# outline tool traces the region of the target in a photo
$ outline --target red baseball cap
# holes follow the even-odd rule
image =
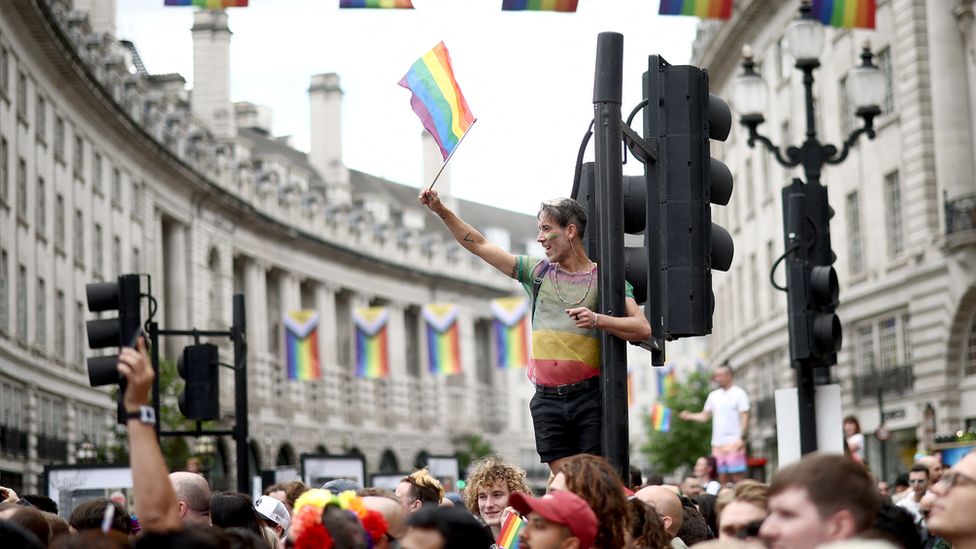
[[[539,498],[535,498],[523,493],[513,493],[509,500],[509,505],[521,514],[526,515],[530,512],[535,512],[551,522],[567,526],[574,536],[578,538],[582,549],[590,549],[594,545],[598,527],[597,517],[585,500],[572,492],[563,490],[557,490]]]

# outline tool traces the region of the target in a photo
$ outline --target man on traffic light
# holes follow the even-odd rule
[[[463,247],[503,273],[519,281],[532,301],[532,352],[526,374],[537,390],[530,404],[534,425],[537,450],[542,461],[557,473],[563,459],[582,453],[599,454],[601,449],[600,348],[600,329],[627,341],[645,341],[651,336],[649,324],[633,297],[633,288],[626,282],[626,309],[620,317],[598,314],[598,267],[587,255],[582,240],[586,226],[586,212],[577,201],[565,198],[544,202],[537,216],[539,232],[537,240],[545,250],[546,258],[532,258],[522,255],[516,256],[489,242],[483,235],[460,218],[440,200],[436,191],[428,189],[421,192],[419,200],[441,218],[452,235]]]

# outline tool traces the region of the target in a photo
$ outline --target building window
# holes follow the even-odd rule
[[[970,322],[967,339],[966,351],[965,355],[964,374],[967,376],[976,376],[976,314],[974,314]]]
[[[881,106],[882,114],[885,115],[893,113],[895,109],[895,100],[893,78],[893,69],[890,48],[885,48],[876,54],[876,65],[881,71],[885,79],[885,92],[884,101]]]
[[[65,154],[65,125],[62,117],[58,116],[55,120],[54,137],[54,156],[56,161],[64,162]]]
[[[73,162],[72,164],[74,177],[80,180],[83,176],[84,142],[81,137],[76,135],[74,141]]]
[[[75,209],[74,228],[74,235],[73,252],[76,264],[83,266],[84,264],[84,219],[82,209]]]
[[[7,383],[0,383],[0,414],[1,412],[0,421],[4,427],[21,431],[26,431],[26,417],[27,409],[25,405],[25,397],[26,391],[21,387],[14,386]]]
[[[35,341],[38,347],[45,348],[47,343],[46,336],[46,306],[47,302],[46,291],[46,284],[44,278],[38,278],[37,282],[36,309],[36,326]]]
[[[6,95],[9,91],[9,51],[5,48],[0,48],[0,92]]]
[[[26,123],[27,115],[27,78],[24,72],[18,72],[17,107],[17,113],[18,118]]]
[[[74,350],[76,358],[76,364],[79,369],[85,369],[86,330],[85,315],[85,309],[84,304],[80,301],[76,301],[75,314],[75,334]]]
[[[29,214],[28,210],[27,189],[27,167],[24,158],[20,157],[18,159],[17,188],[17,197],[18,219],[25,219]]]
[[[55,247],[60,250],[63,250],[64,246],[65,232],[65,202],[63,194],[59,193],[56,196],[55,229],[54,239],[55,241]]]
[[[28,316],[27,313],[27,267],[21,264],[18,271],[17,290],[17,337],[23,341],[27,341]]]
[[[39,94],[36,99],[35,130],[37,140],[42,144],[46,144],[46,100]]]
[[[839,97],[840,107],[839,111],[841,118],[841,128],[844,135],[849,135],[853,128],[852,124],[855,116],[854,110],[848,98],[848,75],[844,75],[839,82]]]
[[[906,364],[910,364],[913,362],[912,345],[913,340],[911,330],[911,317],[910,313],[906,313],[901,317],[902,323],[903,358]]]
[[[0,138],[0,204],[5,204],[8,199],[8,185],[9,181],[8,176],[9,171],[8,150],[7,140],[4,138]]]
[[[92,265],[93,273],[96,278],[101,278],[104,258],[103,255],[103,239],[102,228],[100,224],[96,223],[95,222],[93,230],[93,267]]]
[[[8,301],[9,291],[8,284],[9,276],[8,256],[6,250],[0,250],[0,332],[9,332]]]
[[[887,318],[878,323],[878,330],[880,341],[880,359],[881,369],[886,371],[894,367],[898,364],[898,348],[897,325],[895,318]]]
[[[65,307],[65,296],[64,291],[59,289],[56,293],[55,330],[55,351],[58,357],[62,359],[66,359],[66,337],[65,328],[66,324],[65,317],[66,312]]]
[[[862,324],[856,328],[856,343],[859,369],[865,375],[876,371],[889,372],[912,363],[910,317],[908,312],[885,317],[875,322]]]
[[[753,318],[758,319],[761,311],[760,298],[760,285],[761,275],[759,271],[757,258],[755,253],[752,253],[749,260],[750,265],[751,283],[751,293],[750,298]]]
[[[776,303],[779,291],[770,284],[764,284],[768,288],[769,296],[769,310],[771,311],[776,309]],[[777,257],[775,253],[774,243],[772,240],[768,240],[766,244],[767,258],[768,260],[767,264],[771,267],[774,262],[776,261]],[[765,277],[767,273],[763,271],[762,276]]]
[[[491,319],[478,319],[475,324],[476,350],[476,368],[478,381],[482,384],[491,386],[493,381],[492,346],[493,342],[492,333],[493,327]]]
[[[902,204],[899,173],[896,171],[885,176],[885,196],[887,231],[887,240],[889,256],[893,257],[899,255],[904,249],[903,221],[902,212]]]
[[[109,274],[113,277],[119,277],[122,273],[122,255],[121,257],[122,249],[121,242],[119,236],[113,236],[113,271]]]
[[[140,250],[136,247],[132,247],[132,254],[131,258],[132,262],[132,273],[139,273],[141,270],[141,263]]]
[[[102,189],[102,156],[98,153],[93,153],[92,172],[92,188],[94,192],[101,193]]]
[[[854,191],[847,195],[846,200],[848,253],[849,271],[850,274],[857,274],[863,272],[864,268],[864,260],[862,242],[858,192]]]
[[[113,168],[112,174],[111,193],[111,200],[114,208],[120,209],[121,207],[122,181],[121,173],[118,168]]]
[[[873,332],[871,324],[857,327],[856,334],[856,347],[858,359],[858,364],[860,371],[864,374],[873,372],[876,369],[873,340]]]
[[[38,176],[36,192],[35,213],[36,231],[38,238],[44,238],[46,234],[46,184],[44,178]]]
[[[142,191],[145,184],[144,182],[141,183],[133,181],[131,185],[131,212],[136,218],[138,221],[139,212],[141,211]]]

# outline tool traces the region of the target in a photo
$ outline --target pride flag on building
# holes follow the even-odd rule
[[[672,15],[695,16],[702,18],[707,18],[730,19],[732,12],[733,0],[660,0],[659,15]]]
[[[317,328],[319,321],[319,314],[313,310],[298,310],[284,314],[286,360],[288,379],[295,380],[316,380],[321,378],[321,373],[317,340]]]
[[[406,9],[413,9],[412,0],[340,0],[340,8],[373,8]]]
[[[458,309],[456,305],[450,304],[431,304],[423,307],[422,313],[427,325],[428,359],[429,371],[434,374],[452,375],[461,373],[461,361],[459,341],[459,330],[457,321]]]
[[[356,328],[356,373],[358,377],[369,378],[386,378],[389,373],[389,366],[387,325],[389,317],[389,309],[385,307],[362,307],[354,309],[353,318]]]
[[[875,28],[876,0],[812,0],[812,16],[826,25],[843,28]]]
[[[655,403],[652,408],[650,418],[651,425],[654,430],[660,432],[670,432],[671,409],[659,403]]]
[[[529,309],[528,301],[522,297],[497,298],[491,301],[491,309],[493,313],[497,354],[497,367],[501,369],[521,368],[527,365],[529,360],[530,336],[529,320],[526,313]]]
[[[193,6],[205,9],[221,9],[229,7],[248,7],[248,0],[164,0],[164,6]]]
[[[509,11],[521,11],[525,10],[542,11],[575,12],[577,8],[578,0],[503,0],[502,10]]]
[[[445,164],[475,120],[455,78],[449,53],[443,41],[415,62],[405,76],[400,80],[399,85],[412,91],[411,107],[420,119],[424,127],[432,136],[438,145]]]
[[[499,534],[496,540],[496,544],[499,549],[517,549],[519,546],[518,534],[525,525],[525,521],[515,513],[509,513],[501,527]]]

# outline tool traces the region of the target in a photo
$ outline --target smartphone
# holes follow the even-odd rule
[[[145,333],[142,327],[139,327],[135,332],[131,340],[127,346],[131,348],[136,348],[137,343],[140,336],[144,336]]]

